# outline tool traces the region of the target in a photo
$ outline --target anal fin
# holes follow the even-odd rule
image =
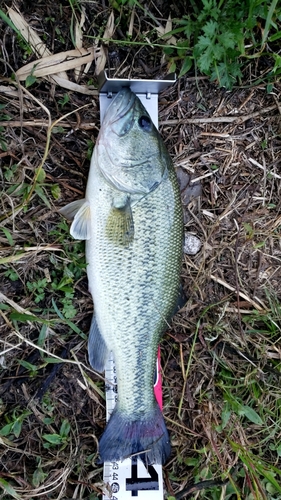
[[[89,334],[88,345],[88,351],[89,361],[93,369],[101,373],[105,370],[105,364],[109,354],[109,351],[101,334],[97,322],[96,317],[97,316],[93,315]]]

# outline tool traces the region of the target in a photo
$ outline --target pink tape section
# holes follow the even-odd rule
[[[160,345],[158,348],[158,352],[156,364],[156,373],[154,385],[154,393],[159,406],[162,412],[163,406],[162,386],[161,363],[160,350]]]

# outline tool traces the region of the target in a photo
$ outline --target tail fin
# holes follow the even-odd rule
[[[155,406],[151,412],[143,416],[143,419],[135,420],[129,417],[118,408],[118,403],[113,412],[100,441],[99,450],[101,462],[123,460],[137,453],[145,464],[164,464],[170,455],[170,441],[162,413],[156,401]]]

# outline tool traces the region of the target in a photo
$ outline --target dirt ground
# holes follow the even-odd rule
[[[269,93],[266,85],[250,86],[250,70],[244,85],[227,92],[205,78],[189,73],[159,95],[159,129],[175,165],[181,188],[186,232],[198,237],[202,248],[194,255],[184,255],[181,279],[188,303],[174,318],[161,344],[165,417],[172,441],[172,455],[164,470],[165,492],[171,496],[196,482],[211,479],[220,483],[231,475],[243,498],[252,500],[248,477],[241,473],[241,446],[277,467],[279,456],[274,447],[281,437],[280,422],[270,437],[255,416],[247,422],[241,418],[241,408],[266,407],[271,411],[280,404],[280,332],[276,316],[271,322],[281,296],[281,204],[280,82],[273,85]],[[86,75],[80,72],[77,82],[73,70],[68,72],[69,80],[83,86],[90,85],[91,95],[67,89],[39,77],[32,86],[13,85],[10,79],[13,72],[36,58],[0,19],[2,56],[0,62],[0,166],[1,204],[0,223],[0,480],[4,491],[0,498],[43,499],[102,498],[102,467],[96,464],[98,440],[105,426],[104,381],[90,370],[87,358],[87,337],[93,306],[87,287],[83,244],[70,238],[67,224],[57,210],[65,204],[83,196],[88,174],[91,151],[99,130],[99,106],[94,62]],[[67,0],[55,3],[17,1],[18,10],[44,41],[52,53],[73,49],[70,33],[72,8]],[[161,78],[167,74],[167,65],[159,51],[148,46],[138,48],[109,44],[105,49],[106,65],[112,77]],[[103,30],[111,12],[105,2],[85,3],[86,32],[96,35]],[[212,493],[193,498],[239,498],[223,485]],[[232,409],[226,429],[219,429],[228,404]],[[157,5],[164,19],[170,14],[166,2]],[[48,148],[48,122],[60,119],[52,131]],[[43,159],[45,176],[35,177]],[[53,434],[58,435],[56,444],[45,437]],[[267,428],[271,430],[270,415],[266,414]],[[181,7],[172,4],[172,16]],[[138,22],[141,27],[147,21],[140,17]]]

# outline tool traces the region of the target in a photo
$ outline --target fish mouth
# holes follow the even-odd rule
[[[106,115],[104,120],[111,122],[109,123],[114,123],[120,119],[127,114],[131,110],[135,103],[136,98],[135,94],[131,91],[129,87],[123,87],[114,98],[107,110]]]

